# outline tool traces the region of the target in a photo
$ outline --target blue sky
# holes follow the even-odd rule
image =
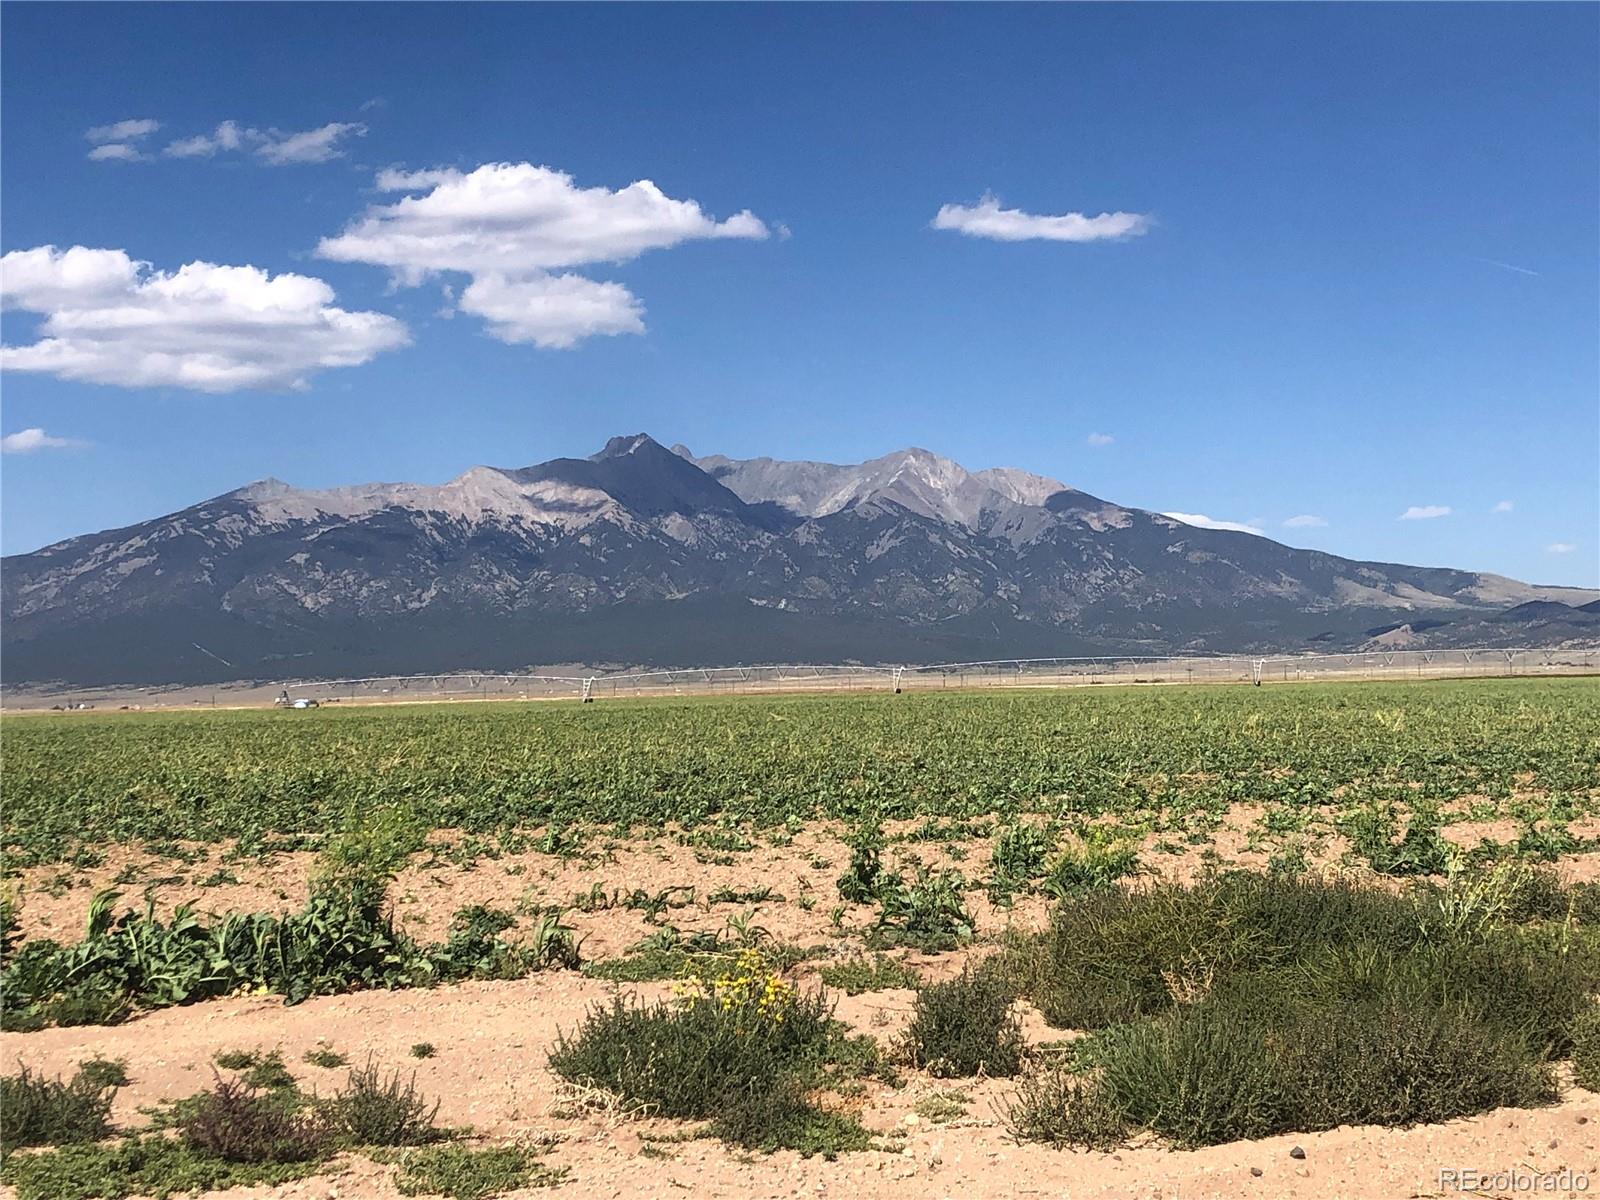
[[[1592,5],[873,7],[844,6],[12,5],[2,9],[5,316],[3,543],[8,553],[172,510],[267,474],[309,487],[383,479],[442,481],[479,462],[510,467],[597,449],[609,435],[643,430],[703,452],[851,461],[918,444],[972,466],[1019,465],[1125,504],[1257,524],[1270,536],[1351,556],[1492,570],[1544,583],[1600,584],[1600,55],[1600,9]]]

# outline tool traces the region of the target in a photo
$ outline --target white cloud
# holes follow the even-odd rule
[[[274,129],[263,132],[248,130],[247,135],[258,143],[254,150],[255,155],[269,165],[314,164],[328,161],[343,155],[338,143],[345,137],[366,135],[367,126],[360,123],[342,123],[334,122],[312,130],[297,132],[285,132]]]
[[[49,435],[42,428],[34,427],[21,430],[0,438],[0,452],[7,454],[32,453],[42,449],[71,447],[78,444],[75,440]]]
[[[1086,439],[1088,445],[1095,447],[1103,447],[1113,444],[1115,440],[1114,436],[1096,432],[1091,432]]]
[[[1118,240],[1143,234],[1151,227],[1149,215],[1123,212],[1105,213],[1094,216],[1078,213],[1049,216],[1030,214],[1017,209],[1002,209],[997,197],[986,194],[975,207],[947,204],[940,208],[932,223],[934,229],[957,231],[969,236],[1002,241],[1044,240],[1070,242],[1089,242],[1103,240]]]
[[[568,349],[587,336],[644,332],[643,307],[627,288],[614,282],[599,282],[571,273],[559,275],[539,275],[523,279],[510,279],[496,275],[476,276],[464,290],[459,301],[460,310],[485,318],[492,336],[506,343],[530,342],[544,349]]]
[[[90,150],[87,156],[91,161],[139,161],[145,157],[136,147],[125,143],[110,143],[97,146]]]
[[[243,132],[234,121],[222,121],[211,134],[196,136],[171,142],[163,151],[166,156],[179,158],[210,157],[221,151],[237,150],[243,143]]]
[[[603,187],[579,188],[567,173],[525,162],[486,164],[466,173],[453,169],[410,171],[387,169],[376,176],[380,191],[413,193],[388,204],[373,206],[339,235],[321,240],[317,254],[328,259],[387,267],[401,285],[415,286],[440,273],[470,275],[459,309],[487,318],[490,334],[505,341],[527,341],[543,347],[566,347],[595,334],[638,333],[644,330],[642,305],[624,286],[557,271],[590,264],[626,262],[648,251],[704,239],[765,239],[769,228],[747,210],[718,222],[693,201],[672,199],[646,179],[615,191]]]
[[[151,119],[128,119],[110,124],[91,128],[85,134],[88,141],[99,143],[132,141],[146,136],[161,128],[161,122]]]
[[[1205,529],[1231,531],[1263,536],[1263,532],[1257,522],[1241,523],[1214,519],[1202,514],[1175,512],[1163,512],[1162,515],[1187,525]]]
[[[692,239],[766,238],[768,228],[747,210],[719,223],[704,213],[696,202],[671,199],[647,179],[613,192],[603,187],[577,188],[568,174],[527,163],[486,164],[467,174],[448,169],[407,173],[388,169],[378,175],[381,190],[426,192],[373,208],[338,237],[322,239],[317,252],[324,258],[389,267],[406,283],[415,283],[433,272],[528,274],[595,263],[628,261],[649,250],[668,248]]]
[[[334,122],[315,129],[303,131],[262,130],[242,127],[229,119],[220,123],[213,132],[173,141],[164,148],[163,155],[176,158],[212,157],[223,151],[238,151],[248,147],[253,155],[266,165],[277,166],[322,163],[342,156],[341,140],[349,137],[366,135],[367,126],[363,124]]]
[[[1558,542],[1548,545],[1546,548],[1549,553],[1558,554],[1567,554],[1576,550],[1576,545],[1571,543]]]
[[[45,373],[64,379],[129,387],[176,387],[212,393],[297,387],[318,370],[360,364],[409,342],[404,324],[377,312],[351,312],[333,306],[334,291],[320,279],[294,274],[271,275],[257,267],[191,262],[168,274],[119,250],[45,246],[0,256],[0,298],[6,307],[42,314],[39,340],[30,345],[0,347],[0,368]]]
[[[1512,512],[1514,509],[1514,502],[1510,500],[1501,500],[1494,505],[1490,512],[1498,514]]]
[[[1300,514],[1286,519],[1282,524],[1287,528],[1315,528],[1326,527],[1329,523],[1325,518],[1311,514]]]
[[[1420,520],[1440,518],[1450,515],[1452,511],[1451,506],[1433,505],[1410,506],[1402,513],[1398,519],[1403,520]]]

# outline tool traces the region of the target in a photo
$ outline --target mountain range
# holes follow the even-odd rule
[[[1281,652],[1380,645],[1600,644],[1600,591],[1530,585],[1482,572],[1357,561],[1112,503],[1038,475],[1007,468],[973,471],[919,448],[852,465],[695,455],[642,435],[614,438],[597,454],[518,468],[475,467],[441,486],[396,483],[306,491],[269,478],[154,520],[69,540],[3,560],[4,668],[7,683],[140,684],[515,668],[554,664],[691,666],[741,662],[917,661],[1104,653]]]

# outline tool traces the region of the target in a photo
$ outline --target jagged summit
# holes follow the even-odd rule
[[[632,454],[639,451],[663,450],[648,434],[640,433],[630,436],[619,436],[610,438],[602,449],[591,457],[592,462]]]
[[[803,517],[822,517],[863,502],[889,501],[925,516],[951,521],[976,529],[985,525],[985,513],[994,514],[1011,505],[1042,506],[1049,495],[1068,490],[1061,482],[1007,467],[970,472],[958,463],[920,447],[911,447],[854,465],[761,458],[738,460],[716,455],[694,459],[684,447],[676,450],[717,478],[748,502],[770,502]]]

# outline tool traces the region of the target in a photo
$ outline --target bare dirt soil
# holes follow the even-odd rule
[[[342,1084],[345,1072],[308,1065],[307,1052],[330,1048],[350,1060],[415,1071],[418,1088],[441,1101],[440,1122],[474,1129],[484,1140],[540,1144],[546,1164],[569,1169],[557,1190],[516,1193],[602,1200],[666,1197],[1134,1197],[1167,1200],[1230,1197],[1390,1200],[1463,1194],[1441,1183],[1440,1170],[1580,1172],[1600,1190],[1600,1096],[1570,1086],[1558,1106],[1504,1111],[1413,1130],[1354,1127],[1183,1152],[1148,1143],[1109,1153],[1060,1150],[1012,1140],[1000,1114],[1016,1085],[1006,1080],[949,1081],[906,1070],[899,1088],[872,1081],[854,1101],[878,1148],[825,1161],[788,1152],[753,1156],[712,1140],[654,1141],[682,1125],[582,1109],[545,1064],[559,1032],[572,1030],[590,1007],[617,994],[662,997],[668,984],[617,985],[572,971],[547,971],[522,980],[318,998],[290,1008],[274,997],[237,997],[140,1015],[122,1025],[0,1034],[0,1060],[64,1076],[91,1056],[125,1059],[131,1082],[118,1095],[114,1118],[121,1129],[145,1124],[144,1109],[209,1087],[214,1055],[227,1050],[277,1050],[304,1089],[328,1093]],[[471,854],[443,839],[415,859],[391,891],[402,923],[418,937],[441,938],[455,909],[474,902],[527,911],[576,899],[693,887],[655,919],[619,903],[566,912],[588,961],[615,957],[668,922],[684,931],[724,931],[731,916],[746,917],[778,941],[825,947],[837,958],[857,954],[872,908],[840,904],[835,882],[850,858],[843,829],[820,826],[734,852],[689,843],[674,834],[586,843],[581,856]],[[130,904],[150,885],[159,912],[191,899],[203,910],[289,910],[304,902],[312,854],[246,858],[196,846],[181,860],[118,847],[91,871],[49,866],[24,872],[23,932],[68,941],[78,938],[90,895],[116,885]],[[1213,865],[1262,866],[1282,842],[1261,837],[1261,810],[1239,808],[1199,839],[1147,836],[1140,855],[1147,871],[1184,880]],[[399,1196],[392,1167],[345,1155],[318,1176],[272,1188],[235,1189],[226,1196],[376,1199]],[[914,993],[890,990],[836,998],[838,1018],[891,1048],[908,1018]],[[983,879],[988,875],[989,839],[893,841],[888,861],[909,855]],[[967,894],[985,942],[1045,920],[1046,903],[1032,898],[999,910],[976,891]],[[904,956],[927,977],[947,977],[988,946],[948,954]],[[965,1115],[942,1123],[917,1114],[918,1101],[952,1092],[967,1099]],[[1312,865],[1336,862],[1344,843],[1326,830],[1309,839]],[[1064,1037],[1028,1010],[1025,1030],[1035,1045]],[[1600,855],[1559,864],[1569,879],[1594,877]],[[816,989],[825,956],[797,967],[797,985]],[[767,900],[711,902],[722,888],[747,895],[767,888]],[[409,1053],[415,1043],[432,1042],[437,1054],[419,1061]],[[1505,837],[1507,831],[1486,826],[1469,834]]]
[[[306,1052],[330,1045],[357,1063],[414,1064],[419,1088],[442,1101],[441,1122],[472,1126],[494,1140],[554,1142],[544,1160],[570,1169],[558,1195],[575,1198],[860,1196],[867,1197],[1305,1197],[1379,1200],[1451,1194],[1438,1186],[1441,1168],[1587,1172],[1600,1179],[1600,1097],[1574,1088],[1558,1106],[1540,1110],[1503,1110],[1449,1124],[1408,1130],[1348,1128],[1184,1152],[1146,1145],[1108,1154],[1059,1150],[1012,1141],[994,1109],[1013,1087],[1007,1081],[939,1082],[910,1074],[902,1089],[870,1084],[860,1119],[883,1138],[883,1148],[825,1161],[782,1152],[768,1156],[741,1154],[711,1140],[661,1145],[645,1139],[670,1125],[564,1108],[560,1083],[544,1066],[558,1030],[572,1028],[589,1005],[607,1000],[615,987],[571,972],[549,972],[525,980],[322,998],[289,1009],[273,997],[230,999],[145,1015],[113,1028],[63,1028],[0,1036],[4,1057],[55,1074],[95,1055],[127,1059],[132,1082],[120,1094],[114,1116],[123,1125],[139,1124],[141,1108],[207,1087],[214,1054],[240,1048],[278,1049],[304,1088],[329,1091],[344,1074],[305,1064]],[[274,1188],[235,1189],[228,1196],[383,1198],[398,1196],[390,1168],[347,1157],[325,1175]],[[901,990],[840,998],[838,1016],[860,1030],[890,1042],[908,1017],[913,993]],[[942,1125],[917,1117],[916,1103],[935,1092],[968,1095],[968,1115]],[[407,1052],[420,1039],[433,1042],[437,1056],[416,1062]],[[1034,1018],[1027,1026],[1035,1038],[1058,1037]],[[661,984],[626,990],[661,995]]]

